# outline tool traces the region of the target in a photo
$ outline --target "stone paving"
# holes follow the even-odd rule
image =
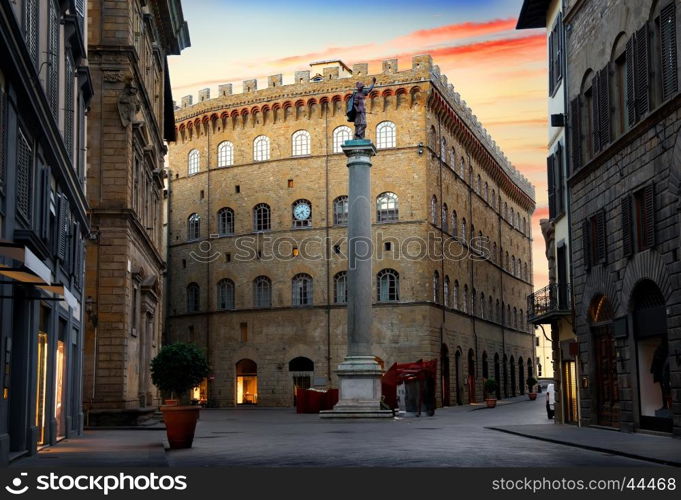
[[[87,431],[83,438],[67,440],[52,448],[46,448],[38,455],[13,462],[12,467],[110,466],[160,466],[182,467],[199,466],[316,467],[320,466],[433,467],[490,466],[494,467],[615,466],[647,467],[655,464],[606,452],[588,450],[492,430],[487,427],[531,425],[537,434],[557,428],[547,419],[543,400],[531,401],[522,396],[491,410],[478,405],[438,409],[434,417],[409,418],[385,421],[348,421],[322,420],[316,415],[298,415],[291,409],[245,408],[202,411],[193,448],[186,450],[164,450],[165,432],[156,430]],[[667,437],[659,437],[666,443],[680,443]],[[599,431],[614,435],[612,431]]]

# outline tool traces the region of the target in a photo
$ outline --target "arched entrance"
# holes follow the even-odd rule
[[[510,359],[510,373],[511,379],[510,386],[511,384],[510,391],[511,397],[515,397],[516,395],[516,378],[515,361],[513,356],[511,356]]]
[[[290,375],[292,376],[293,390],[293,405],[296,406],[296,394],[297,388],[306,389],[311,388],[314,371],[314,362],[308,358],[304,357],[297,357],[291,360],[290,359],[288,366]]]
[[[468,386],[469,400],[469,404],[476,403],[475,386],[475,373],[476,375],[475,366],[475,355],[473,349],[469,349],[468,354]]]
[[[441,381],[442,393],[441,397],[443,406],[450,406],[450,365],[448,348],[446,344],[442,344],[441,349]]]
[[[636,362],[639,402],[640,428],[666,432],[672,432],[673,423],[670,363],[667,329],[666,306],[665,298],[656,284],[649,280],[642,280],[635,288],[632,294],[631,302],[636,348]]]
[[[504,398],[508,398],[509,394],[508,387],[508,359],[506,354],[504,354],[503,361],[503,390]]]
[[[483,351],[482,360],[482,367],[483,389],[483,398],[485,398],[489,397],[484,387],[484,385],[485,381],[489,379],[489,375],[488,356],[486,352],[487,351]]]
[[[524,362],[522,358],[519,358],[518,363],[518,376],[519,394],[521,395],[525,394],[525,389],[524,366]]]
[[[258,391],[257,376],[257,365],[253,360],[247,359],[243,359],[236,363],[236,405],[253,405],[257,404]]]
[[[462,352],[460,348],[457,348],[455,355],[455,381],[456,397],[456,401],[457,405],[462,405],[462,377],[463,379],[462,370],[462,362],[461,358],[462,356]]]
[[[497,399],[501,399],[501,386],[500,369],[499,354],[495,352],[494,361],[494,377],[497,384],[496,395]]]
[[[620,414],[619,391],[617,376],[617,359],[612,321],[614,317],[614,312],[609,300],[603,295],[598,295],[592,300],[588,313],[591,326],[591,330],[593,345],[594,376],[595,378],[593,388],[596,409],[597,425],[619,428],[620,424]]]

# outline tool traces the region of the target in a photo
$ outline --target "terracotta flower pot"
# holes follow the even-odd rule
[[[164,405],[167,406],[177,406],[178,404],[178,400],[174,399],[167,399],[164,401]]]
[[[485,400],[488,408],[495,408],[497,403],[497,399],[495,398],[488,398]]]
[[[192,445],[197,421],[199,417],[200,407],[196,406],[178,406],[161,406],[161,411],[163,414],[169,444],[171,449],[177,449],[190,448]]]
[[[537,393],[535,392],[529,392],[528,395],[530,400],[536,400],[537,396]]]

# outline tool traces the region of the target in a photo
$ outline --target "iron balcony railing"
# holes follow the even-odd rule
[[[553,283],[533,293],[528,296],[528,318],[530,322],[534,322],[540,319],[546,319],[552,315],[561,316],[571,313],[572,309],[572,302],[571,285],[568,283]]]

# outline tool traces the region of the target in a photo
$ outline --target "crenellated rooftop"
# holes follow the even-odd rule
[[[232,84],[218,85],[216,97],[211,98],[211,88],[206,88],[199,91],[198,102],[194,103],[194,98],[190,95],[182,97],[180,106],[176,108],[176,123],[180,124],[190,119],[229,108],[257,106],[257,104],[279,99],[290,99],[326,93],[340,93],[347,98],[358,78],[375,76],[377,80],[376,89],[385,86],[417,84],[421,82],[430,82],[470,132],[518,188],[534,202],[535,198],[535,188],[525,176],[513,165],[454,87],[433,63],[430,55],[421,55],[412,57],[412,67],[406,70],[398,71],[398,59],[389,59],[382,62],[382,72],[374,75],[369,75],[367,63],[354,64],[350,69],[340,61],[325,61],[310,64],[314,71],[296,71],[291,84],[284,84],[282,74],[267,76],[267,88],[258,89],[258,79],[243,80],[241,93],[234,93]]]

